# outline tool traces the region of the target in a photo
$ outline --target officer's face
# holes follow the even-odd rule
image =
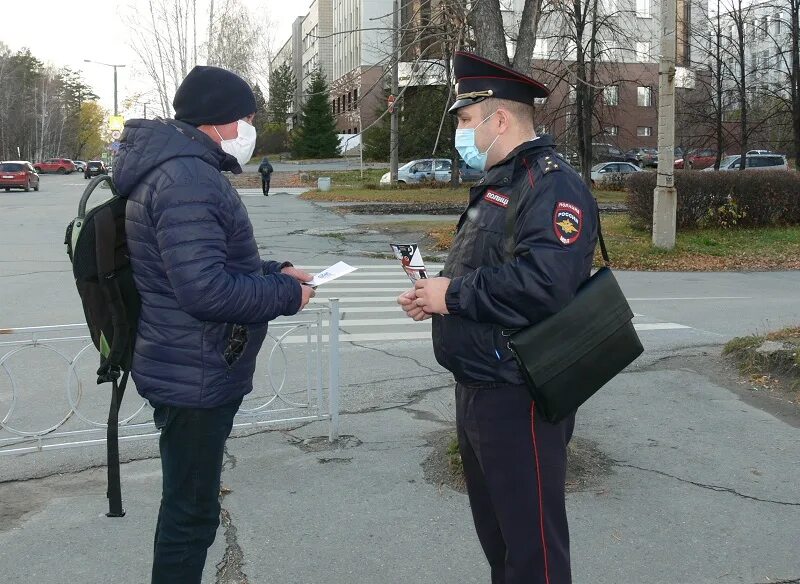
[[[497,130],[494,126],[493,121],[495,117],[492,111],[486,112],[483,107],[483,103],[478,103],[460,108],[457,112],[458,124],[457,129],[468,129],[472,128],[476,129],[475,134],[475,141],[476,145],[481,152],[486,151],[497,136]]]

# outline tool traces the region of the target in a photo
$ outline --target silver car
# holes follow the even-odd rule
[[[746,170],[788,170],[788,164],[785,156],[777,154],[767,154],[749,155],[746,155]],[[739,170],[741,165],[741,155],[725,156],[720,162],[719,171],[732,171]],[[702,170],[703,172],[714,171],[714,166]]]
[[[427,181],[448,182],[451,178],[451,161],[447,159],[420,159],[410,161],[398,169],[398,183],[403,184],[413,184]],[[390,173],[386,172],[380,179],[380,184],[385,185],[390,184]]]
[[[638,172],[644,172],[641,168],[629,162],[606,162],[595,165],[591,170],[591,178],[592,184],[611,183],[622,183],[627,175]]]

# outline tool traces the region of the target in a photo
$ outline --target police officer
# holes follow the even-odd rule
[[[542,84],[515,71],[469,53],[457,52],[454,61],[458,97],[451,110],[459,119],[454,143],[467,165],[487,173],[470,191],[470,201],[458,224],[457,233],[440,277],[416,281],[415,288],[398,297],[398,303],[415,321],[433,317],[433,342],[436,359],[455,376],[458,438],[476,532],[489,563],[492,584],[562,584],[571,582],[568,527],[565,509],[566,450],[573,431],[574,415],[554,425],[540,416],[506,342],[509,332],[545,319],[570,303],[580,285],[589,277],[597,235],[596,203],[581,177],[557,156],[551,136],[535,136],[533,102],[549,93]],[[516,205],[512,238],[507,237],[506,215],[513,199]],[[564,330],[565,339],[575,332]]]

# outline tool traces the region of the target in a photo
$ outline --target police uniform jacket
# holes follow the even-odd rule
[[[595,200],[579,175],[556,155],[552,138],[546,135],[521,145],[488,171],[485,177],[471,188],[469,204],[459,221],[455,238],[441,274],[451,279],[445,298],[449,315],[433,315],[433,345],[437,361],[452,373],[458,382],[468,384],[525,383],[508,345],[508,335],[515,330],[538,322],[557,312],[571,301],[581,284],[589,277],[597,238],[597,209]],[[512,198],[517,198],[512,259],[508,251],[506,232],[506,213]],[[574,331],[563,331],[564,336]]]

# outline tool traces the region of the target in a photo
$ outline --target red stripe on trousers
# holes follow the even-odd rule
[[[533,442],[536,467],[540,520],[540,531],[544,557],[545,580],[547,584],[550,584],[546,540],[544,527],[544,523],[542,497],[542,492],[538,451],[535,429],[535,403],[531,403],[531,430]]]

